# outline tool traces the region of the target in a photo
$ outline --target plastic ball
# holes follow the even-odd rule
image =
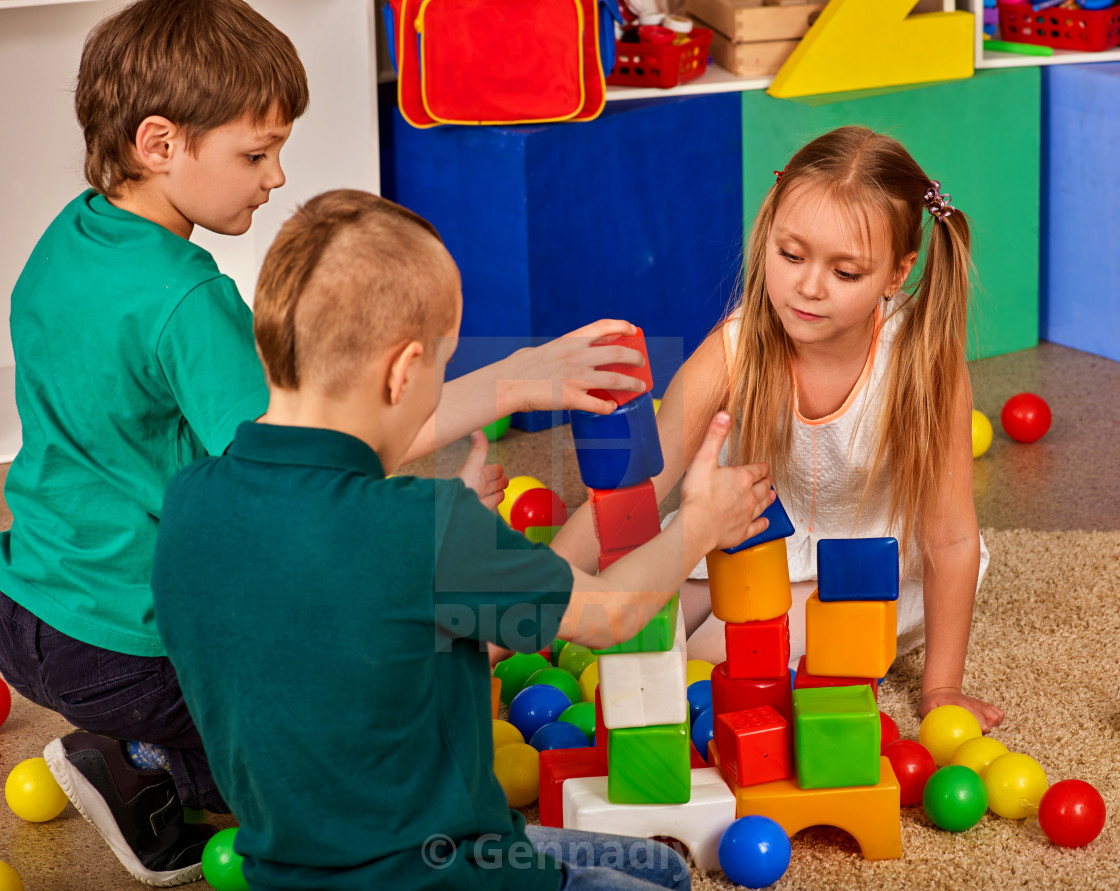
[[[968,740],[960,745],[950,759],[950,763],[969,767],[982,776],[989,764],[997,758],[1008,753],[1007,747],[1002,743],[990,737],[982,736]]]
[[[45,822],[53,819],[61,813],[68,803],[68,798],[51,773],[44,758],[37,757],[24,760],[15,766],[8,776],[5,786],[5,796],[9,807],[15,815],[28,822]]]
[[[932,755],[920,744],[912,740],[897,739],[882,748],[882,755],[888,758],[900,787],[900,805],[907,807],[922,804],[925,785],[937,769]]]
[[[1010,819],[1021,819],[1037,813],[1041,799],[1048,787],[1048,780],[1044,770],[1035,759],[1020,753],[1010,753],[994,759],[983,772],[983,779],[986,786],[991,810],[1000,816]]]
[[[543,684],[553,686],[565,694],[571,704],[582,701],[582,694],[577,680],[571,673],[558,667],[543,668],[531,675],[525,684],[525,688]]]
[[[1051,411],[1047,403],[1040,397],[1032,393],[1020,393],[1007,400],[1001,412],[1001,423],[1008,436],[1021,443],[1029,443],[1037,441],[1050,429],[1052,418]]]
[[[1101,833],[1105,824],[1106,814],[1105,802],[1097,789],[1087,782],[1075,778],[1057,782],[1045,792],[1040,801],[1038,813],[1039,824],[1049,839],[1056,844],[1066,847],[1079,847],[1089,844]]]
[[[935,771],[926,783],[922,799],[923,806],[928,817],[939,827],[948,831],[964,831],[977,824],[983,816],[988,806],[988,796],[984,782],[974,771],[961,765],[948,765]]]
[[[0,861],[0,891],[25,891],[25,886],[18,872],[6,862]]]
[[[500,719],[493,719],[493,746],[495,752],[503,746],[513,743],[524,743],[525,739],[519,730],[513,725],[507,721]]]
[[[971,420],[972,454],[975,460],[987,451],[993,441],[993,427],[988,417],[978,410],[973,410]]]
[[[547,488],[543,482],[531,476],[520,475],[510,479],[503,499],[497,506],[498,513],[506,522],[510,524],[511,511],[518,498],[527,491],[540,488]]]
[[[947,765],[955,751],[964,741],[983,735],[978,719],[969,711],[958,705],[944,705],[936,708],[927,714],[920,724],[919,733],[919,742],[929,751],[938,767]]]
[[[710,680],[714,667],[712,663],[702,660],[688,660],[686,664],[686,687],[700,680]]]
[[[530,527],[544,527],[561,526],[566,522],[568,514],[564,503],[557,494],[546,488],[536,488],[523,493],[511,504],[509,524],[517,531],[523,532]]]
[[[712,688],[710,680],[701,680],[688,685],[686,692],[691,721],[695,722],[701,713],[713,707]]]
[[[552,667],[558,667],[560,655],[569,642],[556,637],[550,643],[549,647],[541,654],[545,655]]]
[[[708,708],[700,713],[692,723],[690,734],[691,741],[703,759],[708,762],[709,742],[714,738],[714,708]]]
[[[511,421],[511,416],[505,416],[481,428],[490,442],[494,442],[501,438],[509,429]]]
[[[881,711],[879,713],[881,729],[881,752],[887,745],[901,738],[896,724],[885,712]]]
[[[234,850],[237,827],[229,827],[219,831],[209,839],[203,851],[201,862],[204,879],[217,891],[248,891],[249,886],[243,874],[243,857]]]
[[[494,773],[505,794],[510,807],[524,807],[533,803],[539,796],[539,752],[530,745],[523,743],[514,743],[503,747],[495,753],[494,766]]]
[[[524,687],[529,677],[541,669],[549,667],[548,659],[538,653],[517,653],[500,662],[495,666],[493,674],[501,681],[500,700],[507,706],[512,700]]]
[[[590,745],[588,738],[582,729],[574,724],[559,720],[539,727],[528,742],[537,752],[554,749],[569,749],[586,747]]]
[[[547,684],[536,684],[521,691],[512,701],[509,708],[509,720],[521,733],[524,739],[529,740],[538,729],[545,724],[558,720],[560,715],[572,704],[568,697],[557,688]]]
[[[568,672],[577,679],[581,677],[584,670],[591,664],[597,661],[597,655],[589,648],[575,643],[569,643],[561,650],[558,660],[558,667]]]
[[[0,677],[0,725],[2,725],[8,717],[10,713],[12,703],[10,690],[5,682]]]
[[[764,888],[778,881],[785,873],[789,866],[791,858],[791,843],[784,830],[772,819],[761,816],[746,816],[733,821],[723,833],[718,848],[718,856],[721,868],[730,880],[739,885],[754,889]]]
[[[581,701],[573,704],[561,714],[558,720],[575,726],[583,733],[588,741],[592,741],[596,730],[596,713],[594,703]]]
[[[589,664],[579,676],[579,683],[582,700],[593,704],[595,700],[595,693],[598,685],[599,675],[598,665],[597,661]]]

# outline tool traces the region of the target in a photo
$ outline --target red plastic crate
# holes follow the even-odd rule
[[[679,44],[662,44],[646,42],[632,43],[616,41],[616,60],[614,68],[605,81],[609,84],[616,85],[670,88],[698,77],[706,71],[709,49],[713,36],[711,30],[700,27],[692,27],[689,41]]]
[[[1002,40],[1047,46],[1057,49],[1091,52],[1098,52],[1120,45],[1120,5],[1098,10],[1050,8],[1035,12],[1029,3],[1000,2],[998,5]]]

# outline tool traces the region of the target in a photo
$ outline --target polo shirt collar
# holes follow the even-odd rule
[[[360,439],[336,430],[320,428],[285,426],[248,422],[239,425],[234,439],[227,452],[230,456],[265,463],[312,466],[359,472],[376,479],[383,479],[385,475],[382,464],[376,452]]]

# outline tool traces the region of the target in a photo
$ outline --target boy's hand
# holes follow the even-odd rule
[[[612,364],[642,365],[644,361],[640,351],[617,345],[602,345],[601,340],[614,336],[635,334],[636,328],[627,321],[603,319],[578,329],[540,346],[519,350],[507,359],[505,386],[517,388],[511,398],[521,411],[570,409],[606,414],[617,408],[614,402],[593,397],[587,391],[591,389],[611,389],[644,392],[644,382],[632,376],[615,372],[597,371],[596,367]]]
[[[920,715],[923,719],[934,708],[944,705],[958,705],[970,711],[978,720],[983,733],[987,733],[1002,722],[1005,716],[1003,710],[986,702],[966,695],[960,690],[954,687],[941,687],[922,694],[920,705]]]
[[[719,452],[730,429],[730,418],[726,412],[719,412],[713,417],[705,436],[682,482],[681,493],[681,514],[688,513],[687,523],[699,525],[704,531],[706,551],[735,546],[766,529],[769,521],[759,516],[774,500],[768,464],[762,463],[730,467],[719,467]]]
[[[503,473],[502,465],[496,464],[487,464],[486,460],[488,453],[489,443],[484,433],[480,429],[471,433],[471,450],[455,475],[476,492],[482,504],[493,511],[504,498],[504,492],[509,482]]]

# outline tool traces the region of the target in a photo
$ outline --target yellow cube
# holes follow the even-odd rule
[[[712,611],[717,618],[725,622],[740,623],[774,619],[788,612],[792,604],[785,538],[778,538],[732,554],[717,549],[707,555],[707,563]]]
[[[885,675],[895,657],[897,649],[897,601],[845,601],[821,602],[815,590],[806,603],[806,671],[811,675],[838,677],[879,678]]]

